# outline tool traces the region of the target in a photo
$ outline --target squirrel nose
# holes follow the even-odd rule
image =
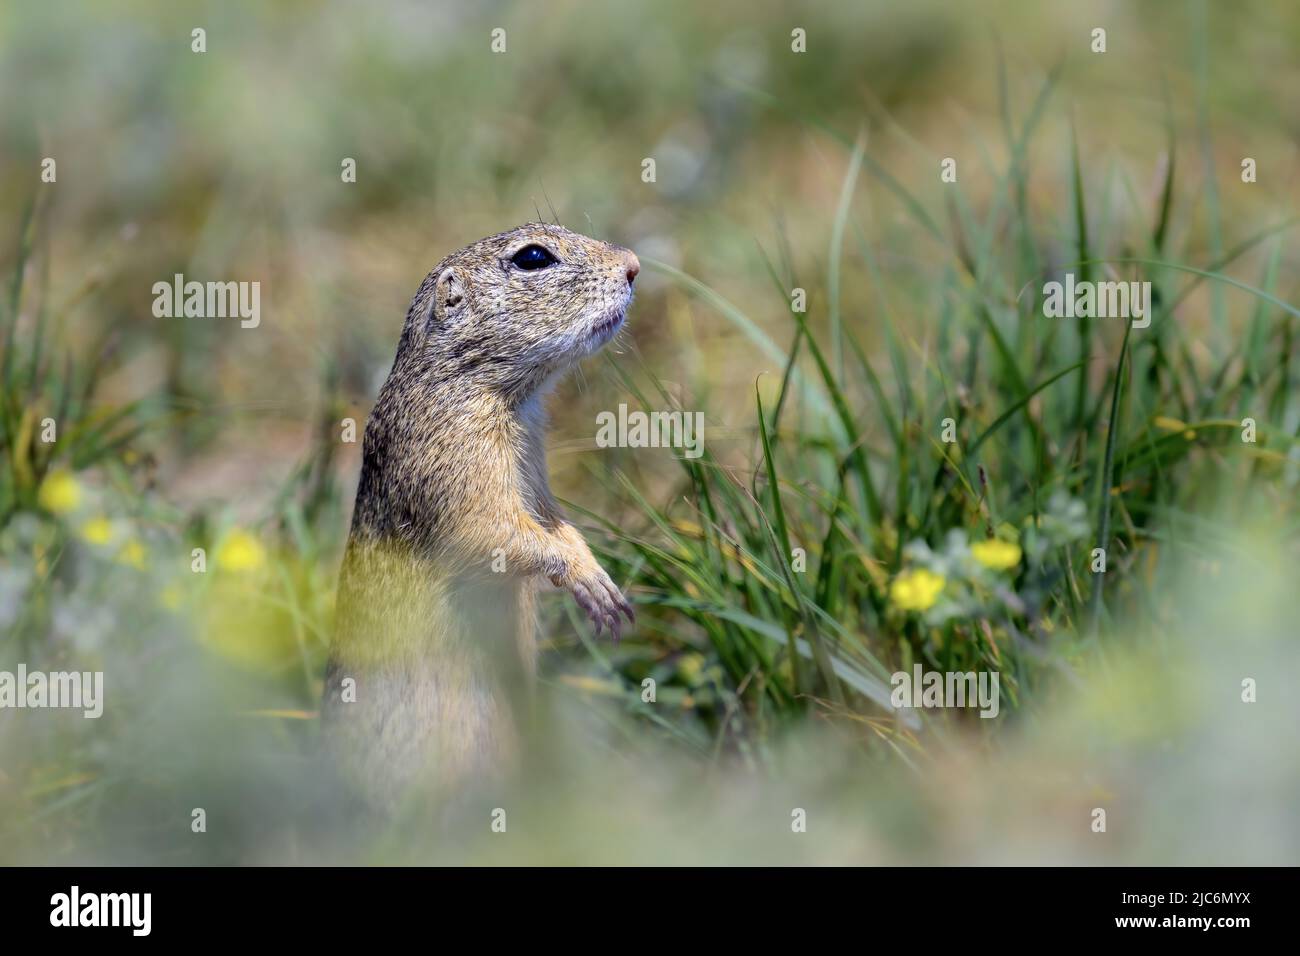
[[[635,254],[629,251],[626,272],[628,284],[632,285],[640,270],[639,260]]]

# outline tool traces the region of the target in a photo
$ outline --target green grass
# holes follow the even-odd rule
[[[927,270],[935,283],[930,304],[942,321],[903,326],[889,309],[845,315],[841,285],[850,276],[880,277],[879,250],[860,237],[857,254],[841,266],[845,236],[871,233],[852,200],[860,169],[878,169],[859,141],[831,133],[844,150],[847,173],[829,236],[827,283],[809,291],[809,314],[791,313],[788,290],[805,283],[760,246],[753,271],[771,277],[773,306],[790,317],[789,347],[777,346],[754,320],[702,281],[660,263],[649,263],[756,344],[783,371],[759,378],[747,464],[681,457],[677,487],[651,501],[625,473],[606,475],[637,519],[587,517],[609,536],[608,554],[643,606],[641,627],[624,648],[603,652],[601,665],[631,688],[648,675],[699,689],[699,677],[675,675],[670,662],[697,653],[708,662],[712,706],[693,711],[713,739],[706,752],[761,743],[774,727],[817,710],[886,737],[906,728],[887,717],[888,675],[917,661],[939,670],[999,669],[1014,712],[1046,705],[1056,675],[1096,666],[1102,625],[1113,641],[1154,622],[1162,605],[1149,564],[1178,533],[1178,517],[1202,509],[1215,488],[1268,500],[1283,486],[1297,437],[1279,427],[1293,409],[1291,341],[1296,310],[1275,294],[1279,243],[1258,288],[1224,274],[1240,255],[1294,223],[1289,220],[1237,245],[1231,253],[1202,266],[1169,258],[1171,211],[1200,198],[1179,196],[1171,161],[1152,218],[1142,233],[1093,230],[1077,146],[1071,154],[1073,193],[1061,215],[1071,228],[1033,220],[1025,205],[1028,139],[1050,93],[1051,80],[1021,128],[1005,125],[1011,159],[982,218],[955,184],[941,201],[956,209],[952,235],[935,234]],[[1055,493],[1088,503],[1089,535],[1024,561],[1005,584],[1021,601],[980,607],[935,626],[891,606],[888,583],[907,565],[904,545],[916,540],[938,547],[952,528],[978,538],[1024,535]],[[1085,278],[1151,280],[1155,313],[1150,328],[1130,331],[1122,320],[1075,321],[1041,317],[1038,289],[1065,268]],[[1179,306],[1204,279],[1255,298],[1249,331],[1208,369],[1198,369]],[[610,371],[645,410],[674,407],[652,370],[613,361]],[[941,200],[911,194],[890,177],[882,182],[924,234],[937,229],[925,206]],[[1257,444],[1240,442],[1241,416],[1258,421]],[[1106,549],[1106,573],[1091,572],[1092,548]],[[941,419],[956,424],[956,442],[940,442]],[[791,569],[796,546],[807,553],[806,571]],[[1142,256],[1107,256],[1112,249],[1143,249]]]
[[[1196,512],[1202,490],[1235,475],[1242,495],[1277,482],[1296,439],[1276,425],[1291,411],[1293,308],[1276,294],[1280,234],[1294,219],[1242,241],[1214,262],[1198,265],[1169,259],[1170,217],[1180,199],[1170,162],[1155,215],[1144,234],[1108,234],[1093,227],[1077,145],[1069,153],[1073,194],[1058,223],[1035,221],[1025,202],[1030,137],[1052,92],[1053,74],[1018,130],[1006,116],[1008,163],[982,213],[956,184],[929,198],[908,193],[856,140],[822,128],[843,149],[846,171],[827,237],[825,282],[808,288],[809,312],[790,311],[790,290],[815,280],[795,274],[788,238],[778,230],[752,253],[753,272],[770,280],[773,312],[788,315],[787,347],[701,279],[648,261],[713,315],[735,326],[781,373],[757,376],[748,460],[681,459],[676,487],[651,499],[634,473],[596,471],[626,511],[620,515],[582,514],[643,611],[635,634],[613,649],[584,639],[596,667],[630,701],[644,677],[654,676],[677,707],[649,719],[700,754],[757,753],[779,727],[817,712],[889,740],[918,726],[889,716],[889,674],[918,662],[939,670],[998,669],[1012,710],[1033,709],[1059,672],[1089,667],[1099,626],[1120,617],[1130,622],[1156,605],[1141,570],[1149,552],[1172,533],[1168,515]],[[97,371],[57,360],[57,322],[42,291],[23,292],[40,216],[31,206],[19,227],[4,318],[0,523],[23,511],[37,512],[41,478],[56,468],[118,472],[145,430],[178,426],[161,398],[108,409],[93,407]],[[294,636],[290,703],[309,710],[329,625],[329,594],[343,534],[344,504],[332,464],[341,405],[325,402],[311,453],[276,497],[261,528],[273,545],[273,565],[254,600]],[[909,567],[909,541],[940,548],[948,532],[1022,540],[1054,495],[1088,503],[1092,535],[1030,555],[991,593],[970,594],[965,611],[937,623],[893,606],[890,583]],[[926,239],[930,318],[905,324],[889,306],[848,312],[845,284],[887,280],[857,196],[863,171],[879,180]],[[1048,277],[1045,261],[1085,278],[1104,273],[1154,282],[1158,306],[1150,329],[1131,332],[1112,319],[1070,324],[1040,317],[1037,290]],[[1177,309],[1202,281],[1228,285],[1257,301],[1246,335],[1208,370],[1193,357]],[[610,358],[608,371],[642,408],[671,408],[672,400],[651,369]],[[213,546],[227,520],[207,512],[160,518],[175,546]],[[1258,288],[1224,274],[1239,257],[1268,240],[1274,245]],[[57,444],[40,443],[34,426],[47,411],[69,426]],[[1237,442],[1238,417],[1250,412],[1260,424],[1257,445]],[[39,296],[29,336],[17,332],[26,294]],[[38,639],[43,616],[23,618],[23,647]],[[926,208],[939,202],[953,211],[945,234]],[[1093,547],[1107,551],[1107,573],[1090,573]],[[941,441],[944,419],[952,419],[956,441]],[[1143,256],[1106,256],[1110,249],[1142,249]],[[62,538],[46,544],[57,564]]]

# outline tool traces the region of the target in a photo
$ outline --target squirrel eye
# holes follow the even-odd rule
[[[544,268],[557,263],[557,259],[547,250],[542,246],[534,244],[525,247],[517,252],[511,259],[514,265],[525,270],[534,270]]]

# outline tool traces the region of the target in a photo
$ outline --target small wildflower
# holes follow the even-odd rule
[[[121,563],[139,570],[144,570],[147,551],[140,541],[133,539],[126,542],[118,552],[115,559]]]
[[[174,611],[179,609],[182,605],[184,601],[184,593],[180,587],[173,583],[166,586],[159,594],[159,602],[165,609]]]
[[[80,506],[82,498],[82,488],[70,471],[61,470],[52,472],[45,477],[38,491],[38,501],[41,507],[54,514],[61,515],[73,512]]]
[[[227,570],[239,572],[256,571],[266,564],[266,552],[260,541],[249,532],[239,529],[235,529],[227,535],[218,547],[215,554],[216,567],[220,570]]]
[[[1021,548],[1015,543],[997,539],[990,539],[977,542],[971,545],[971,554],[979,563],[992,570],[999,571],[1007,570],[1015,567],[1019,564],[1022,556]]]
[[[682,657],[678,663],[678,672],[686,683],[691,686],[698,684],[703,670],[704,659],[700,654],[692,653]]]
[[[91,544],[100,546],[108,544],[113,536],[113,524],[107,517],[99,516],[84,522],[79,529],[79,533],[82,539]]]
[[[901,573],[890,586],[890,598],[896,606],[905,611],[924,611],[933,606],[946,583],[946,578],[923,568],[917,569]]]

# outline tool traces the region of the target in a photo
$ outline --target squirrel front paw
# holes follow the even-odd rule
[[[566,581],[556,582],[570,591],[578,604],[594,624],[596,635],[600,634],[603,626],[607,626],[612,637],[616,642],[621,636],[620,612],[625,615],[630,623],[635,620],[632,608],[606,572],[598,565],[594,565]]]

